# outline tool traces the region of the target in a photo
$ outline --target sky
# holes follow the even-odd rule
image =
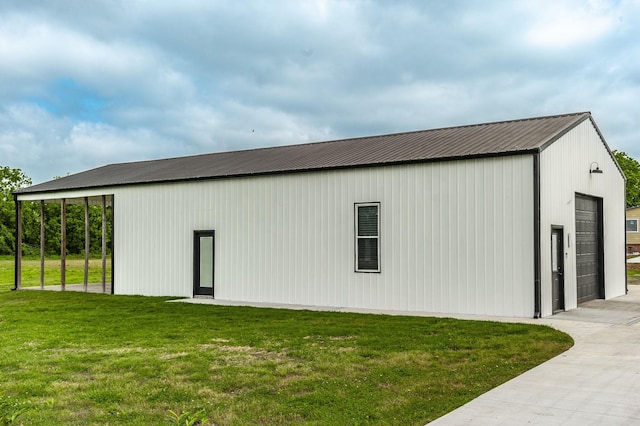
[[[32,0],[0,2],[0,165],[21,169],[36,183],[112,163],[311,142],[586,111],[590,111],[609,146],[640,160],[640,0],[398,0],[394,1],[164,0]]]

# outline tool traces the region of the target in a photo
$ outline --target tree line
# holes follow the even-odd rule
[[[0,166],[0,255],[9,255],[14,254],[16,221],[13,191],[32,185],[32,181],[22,170],[5,166]],[[41,202],[22,202],[22,223],[23,255],[40,255],[41,211]],[[73,255],[79,255],[84,254],[85,244],[85,221],[84,204],[71,204],[66,206],[66,254]],[[61,203],[45,203],[45,224],[45,254],[50,255],[59,255],[61,250]],[[102,206],[89,205],[90,254],[100,255],[102,251]],[[107,208],[107,248],[110,253],[112,222],[112,209]]]

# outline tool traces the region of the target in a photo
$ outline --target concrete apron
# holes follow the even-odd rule
[[[566,332],[574,338],[575,345],[566,352],[494,389],[482,395],[456,410],[430,423],[430,425],[564,425],[625,425],[640,424],[640,286],[629,286],[629,294],[610,300],[596,300],[582,304],[579,308],[535,321]]]

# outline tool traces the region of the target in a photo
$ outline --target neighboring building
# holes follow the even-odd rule
[[[411,311],[530,317],[551,315],[559,310],[576,308],[580,302],[626,294],[624,217],[625,179],[589,112],[326,142],[109,165],[16,191],[17,201],[99,201],[104,195],[114,207],[113,293],[191,297],[204,295],[226,300]]]
[[[639,227],[640,215],[640,206],[634,206],[626,209],[626,237],[627,253],[631,254],[640,252],[640,231]]]

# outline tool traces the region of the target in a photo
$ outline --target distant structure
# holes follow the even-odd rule
[[[640,215],[640,206],[634,206],[626,209],[626,237],[627,253],[629,254],[640,253],[640,231],[639,227]]]

